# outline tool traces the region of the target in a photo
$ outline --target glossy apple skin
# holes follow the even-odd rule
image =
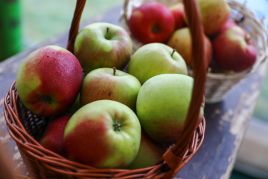
[[[92,70],[97,68],[106,67],[115,67],[118,69],[122,69],[127,64],[129,59],[132,52],[132,42],[127,32],[122,28],[116,25],[108,23],[104,23],[98,22],[100,23],[94,23],[87,26],[80,31],[75,41],[74,52],[81,64],[83,68],[85,73],[87,73]]]
[[[63,155],[64,153],[64,141],[63,143],[64,130],[67,123],[70,118],[70,115],[66,115],[57,118],[50,122],[44,134],[40,140],[41,145],[46,148],[56,153]]]
[[[175,29],[179,29],[185,27],[187,24],[185,20],[185,16],[184,5],[182,3],[178,3],[170,7],[171,12],[173,15],[175,22]]]
[[[150,3],[145,3],[138,7],[134,9],[133,10],[128,22],[128,24],[130,31],[134,38],[135,38],[140,42],[144,43],[144,44],[148,43],[157,42],[166,42],[174,30],[175,28],[175,21],[173,16],[169,8],[164,5],[160,3],[154,2],[148,2]]]
[[[162,157],[162,155],[164,152],[163,148],[158,147],[146,134],[142,132],[141,139],[141,141],[139,151],[136,157],[132,163],[127,167],[130,169],[143,168],[155,165],[161,161]]]
[[[200,12],[203,24],[204,29],[206,34],[210,36],[211,35],[215,34],[220,31],[220,30],[225,23],[228,19],[230,15],[230,8],[226,1],[224,0],[198,0],[198,5],[200,9]]]
[[[126,105],[135,111],[136,105],[136,101],[139,90],[141,85],[137,78],[125,72],[119,70],[115,70],[111,68],[100,68],[95,70],[94,70],[87,74],[83,82],[81,93],[81,98],[80,100],[82,105],[92,102],[97,100],[106,99],[117,101],[122,103]]]
[[[228,29],[224,31],[215,38],[212,43],[213,47],[214,55],[216,63],[221,70],[227,70],[231,71],[240,72],[248,69],[253,66],[256,61],[257,52],[250,38],[249,34],[248,34],[240,27],[236,25],[233,25]]]
[[[185,28],[187,27],[179,29],[178,30],[174,32],[172,36],[168,42],[168,45],[176,50],[183,58],[189,66],[192,66],[192,41],[190,32],[189,28]],[[210,40],[205,36],[204,35],[205,43],[205,53],[206,67],[208,68],[212,58],[212,46]]]
[[[187,70],[186,64],[184,60],[181,56],[181,55],[176,52],[175,51],[172,55],[173,49],[166,45],[159,43],[150,43],[139,48],[131,57],[131,59],[128,68],[128,72],[133,75],[143,84],[145,81],[154,76],[161,74],[171,73],[186,74],[188,73]]]
[[[163,144],[167,143],[171,143],[178,139],[184,126],[188,109],[190,103],[192,91],[193,81],[192,77],[186,75],[178,74],[162,74],[153,77],[144,83],[141,88],[138,95],[137,102],[137,114],[142,126],[144,130],[155,142]]]
[[[139,148],[141,136],[141,129],[139,121],[134,112],[124,104],[110,100],[100,100],[88,104],[79,109],[71,118],[67,124],[64,133],[64,142],[66,151],[69,158],[76,161],[100,168],[121,168],[125,167],[131,163],[137,155]]]
[[[79,62],[75,56],[68,51],[60,47],[56,46],[47,46],[39,49],[29,55],[21,65],[17,74],[16,81],[16,87],[18,91],[19,96],[24,105],[33,112],[40,115],[45,116],[49,116],[58,114],[68,109],[69,106],[73,103],[80,88],[82,81],[83,75],[82,68]]]

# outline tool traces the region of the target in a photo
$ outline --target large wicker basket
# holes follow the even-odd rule
[[[43,117],[37,116],[33,114],[22,106],[18,97],[15,86],[15,82],[11,87],[6,96],[4,104],[4,116],[11,136],[16,142],[21,154],[31,173],[32,177],[37,178],[118,178],[122,179],[141,178],[170,178],[176,174],[193,156],[200,147],[204,139],[205,125],[205,119],[199,117],[200,109],[203,99],[205,88],[205,82],[206,74],[204,60],[204,48],[202,35],[204,30],[200,25],[199,14],[194,0],[184,0],[185,6],[190,20],[189,23],[194,43],[199,45],[193,48],[194,54],[194,85],[192,95],[192,99],[188,113],[184,131],[178,141],[169,147],[163,155],[162,161],[155,165],[150,167],[131,170],[125,169],[98,169],[94,167],[71,161],[57,154],[46,149],[39,144],[36,139],[40,136],[46,125],[47,120]],[[78,32],[80,19],[86,0],[77,0],[77,3],[69,35],[68,50],[73,51],[74,40]]]
[[[243,79],[248,75],[255,72],[267,57],[267,34],[266,30],[261,22],[256,18],[255,14],[246,7],[245,4],[241,4],[234,0],[228,0],[228,3],[231,8],[231,18],[239,22],[238,26],[240,26],[249,33],[258,52],[257,57],[257,61],[252,68],[249,69],[242,72],[237,73],[233,72],[229,73],[216,73],[208,72],[207,76],[206,89],[206,102],[210,103],[217,102],[221,101],[224,97],[227,92],[235,86]],[[131,0],[125,0],[125,4],[123,10],[122,21],[125,27],[128,28],[126,24],[127,21],[130,17],[131,13],[134,8],[138,6],[142,3],[152,1],[153,0]],[[168,5],[172,5],[180,0],[154,0],[155,1],[163,3]],[[136,48],[140,47],[143,44],[134,39],[133,38],[134,43]]]

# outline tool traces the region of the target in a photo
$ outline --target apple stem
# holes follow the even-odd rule
[[[113,67],[113,74],[115,77],[116,73],[116,67]]]
[[[171,54],[171,57],[173,57],[173,56],[176,51],[174,48]]]

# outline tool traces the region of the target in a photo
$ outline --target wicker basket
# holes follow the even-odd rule
[[[23,158],[30,170],[31,176],[38,179],[43,178],[118,178],[122,179],[141,178],[170,178],[184,166],[193,156],[200,147],[204,139],[205,127],[205,119],[199,117],[200,108],[202,104],[205,90],[205,82],[206,74],[204,62],[203,37],[202,39],[203,30],[200,25],[199,14],[196,7],[195,0],[184,0],[187,14],[193,21],[189,21],[194,43],[199,44],[197,48],[193,47],[194,55],[194,64],[194,84],[191,103],[189,109],[185,126],[184,130],[178,141],[170,146],[163,155],[162,161],[155,165],[150,167],[131,170],[125,169],[98,169],[94,167],[71,161],[41,146],[37,141],[38,138],[46,126],[46,119],[42,117],[33,114],[29,111],[20,103],[16,90],[14,82],[7,94],[4,103],[4,116],[11,136],[16,142]],[[68,50],[73,51],[74,40],[78,32],[80,19],[86,0],[77,0],[77,4],[69,34]]]
[[[231,8],[231,19],[238,20],[242,19],[239,24],[241,27],[249,33],[258,52],[257,57],[257,61],[252,68],[242,72],[236,73],[213,73],[209,72],[207,75],[206,90],[206,102],[211,103],[218,102],[222,100],[226,93],[236,85],[243,79],[248,75],[255,72],[262,63],[266,60],[267,54],[267,33],[261,22],[257,20],[253,12],[251,12],[247,7],[246,9],[245,4],[241,4],[233,0],[228,0],[228,3]],[[123,9],[122,18],[124,26],[127,28],[126,22],[129,18],[133,9],[138,6],[142,3],[152,1],[152,0],[125,0],[125,4]],[[161,2],[168,5],[171,5],[181,0],[153,0],[154,1]],[[134,39],[135,48],[139,48],[142,44]]]

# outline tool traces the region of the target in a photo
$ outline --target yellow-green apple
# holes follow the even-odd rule
[[[183,3],[179,2],[181,3],[176,3],[176,4],[170,7],[170,9],[173,15],[175,22],[175,29],[179,29],[186,26],[187,25],[185,19],[185,14],[184,7]]]
[[[115,67],[121,69],[127,64],[129,59],[132,52],[132,42],[128,34],[122,27],[108,23],[98,22],[100,23],[94,23],[85,27],[81,30],[77,36],[75,41],[74,52],[78,58],[83,68],[86,73],[94,69],[104,67]]]
[[[246,32],[240,27],[236,25],[232,25],[227,29],[218,35],[212,42],[215,61],[218,66],[221,70],[228,70],[238,72],[248,69],[253,66],[256,61],[256,57],[257,53],[255,48],[248,33]]]
[[[190,31],[188,27],[179,29],[173,33],[172,37],[169,39],[168,44],[168,45],[176,50],[184,59],[189,66],[192,66],[192,41]],[[205,54],[206,66],[208,67],[211,61],[212,55],[212,47],[211,43],[207,37],[205,36],[204,35],[205,43]]]
[[[82,68],[77,59],[74,55],[65,49],[57,46],[45,46],[35,51],[29,55],[21,65],[17,74],[16,81],[16,87],[18,91],[18,95],[25,106],[33,112],[40,115],[45,116],[55,115],[67,110],[69,106],[73,103],[80,88],[82,81],[83,75]]]
[[[217,33],[228,19],[230,15],[230,8],[226,1],[224,0],[197,0],[200,11],[201,16],[204,29],[206,34],[209,35],[213,35]]]
[[[143,83],[150,78],[156,75],[161,74],[172,73],[187,74],[187,68],[184,60],[179,53],[178,53],[173,49],[166,45],[159,43],[151,43],[143,46],[138,49],[131,57],[131,59],[128,68],[128,72],[138,78],[138,80],[142,83]]]
[[[135,111],[136,105],[136,101],[139,90],[141,85],[137,78],[125,72],[118,70],[114,68],[100,68],[94,70],[87,74],[83,82],[81,93],[81,98],[80,100],[82,105],[95,101],[99,100],[104,99],[114,100],[122,103],[126,105]]]
[[[69,115],[65,115],[55,119],[49,123],[47,128],[44,134],[40,140],[41,145],[46,148],[56,153],[63,155],[64,153],[64,144],[63,140],[64,132],[65,127],[70,117]]]
[[[162,157],[162,155],[164,152],[164,150],[158,146],[143,132],[142,131],[141,140],[139,151],[136,157],[132,163],[127,167],[131,169],[142,168],[152,166],[156,164],[161,161]]]
[[[123,104],[112,100],[100,100],[88,104],[79,109],[76,113],[73,114],[66,127],[64,133],[64,143],[67,155],[70,159],[78,161],[82,163],[101,168],[119,168],[128,166],[133,161],[137,154],[139,149],[141,134],[141,129],[139,121],[135,113],[130,108]]]
[[[162,74],[153,77],[146,81],[142,86],[139,92],[137,99],[137,114],[140,121],[141,125],[144,130],[155,142],[162,143],[170,143],[175,141],[180,135],[185,123],[187,113],[191,98],[193,82],[193,78],[186,75],[178,74]]]
[[[143,43],[162,42],[166,42],[174,30],[175,26],[175,21],[173,16],[171,12],[168,7],[163,4],[156,2],[147,2],[149,3],[145,3],[138,7],[134,8],[130,17],[128,21],[128,24],[130,31],[134,38]]]

